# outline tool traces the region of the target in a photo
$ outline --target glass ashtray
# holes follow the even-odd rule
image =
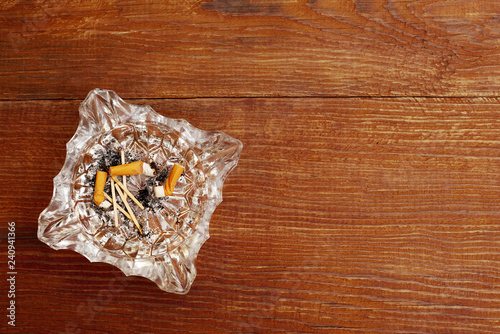
[[[154,281],[163,291],[184,294],[188,292],[196,276],[195,260],[202,244],[209,238],[209,221],[216,207],[222,200],[222,189],[225,178],[237,164],[242,148],[242,142],[221,132],[208,132],[196,128],[184,120],[172,119],[159,115],[149,106],[140,106],[126,103],[113,91],[94,89],[80,105],[80,123],[74,136],[67,144],[66,160],[61,171],[54,179],[54,190],[51,202],[39,217],[38,239],[55,249],[71,249],[83,255],[92,262],[104,262],[114,265],[128,275],[142,276]],[[114,207],[103,208],[95,204],[93,198],[97,170],[107,170],[109,167],[141,160],[154,168],[154,176],[132,175],[118,177],[143,208],[128,200],[129,207],[133,212],[142,231],[122,211],[117,211],[116,217]],[[170,196],[156,197],[153,189],[163,184],[175,163],[185,168]],[[109,177],[103,191],[111,196],[111,182]]]

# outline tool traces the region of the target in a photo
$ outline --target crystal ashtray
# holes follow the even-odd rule
[[[116,266],[126,275],[142,276],[155,282],[162,290],[174,293],[184,294],[188,292],[196,276],[195,260],[202,245],[209,237],[209,221],[216,207],[222,200],[222,189],[225,178],[237,164],[242,148],[242,142],[221,132],[209,132],[198,129],[184,120],[167,118],[157,113],[149,106],[142,106],[126,103],[113,91],[94,89],[80,105],[80,123],[74,136],[67,144],[67,155],[63,168],[54,179],[54,190],[51,202],[39,217],[38,238],[54,249],[71,249],[83,255],[92,262],[104,262]],[[142,175],[130,175],[126,177],[126,187],[142,203],[143,209],[129,201],[131,207],[142,229],[141,234],[132,221],[119,211],[116,220],[113,207],[104,209],[96,205],[93,200],[96,172],[122,163],[120,156],[123,150],[127,164],[133,161],[149,162],[156,172],[153,177]],[[175,163],[185,168],[170,196],[157,198],[154,194],[153,188],[162,184]],[[109,195],[111,186],[107,181],[105,190]]]

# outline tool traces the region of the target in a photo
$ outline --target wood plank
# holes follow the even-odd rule
[[[154,283],[142,278],[126,277],[110,265],[93,263],[70,251],[54,251],[36,240],[37,218],[52,196],[52,179],[64,163],[65,145],[77,128],[77,101],[0,102],[0,133],[2,156],[0,179],[2,186],[0,220],[17,222],[17,319],[25,332],[41,328],[70,333],[93,331],[159,333],[181,329],[185,333],[251,332],[256,333],[349,333],[370,332],[393,333],[499,333],[500,293],[497,286],[500,277],[499,180],[500,119],[498,115],[499,99],[420,98],[380,99],[339,98],[331,99],[271,99],[214,99],[136,100],[138,104],[151,104],[160,114],[186,119],[205,130],[221,130],[244,141],[241,162],[225,181],[223,202],[211,217],[211,237],[200,251],[197,264],[199,274],[188,296],[179,296],[161,292]],[[6,227],[2,222],[0,230],[5,239]],[[5,260],[5,246],[0,251]]]
[[[96,87],[116,90],[121,96],[129,98],[222,97],[389,96],[498,96],[500,91],[499,37],[500,25],[500,2],[491,0],[442,1],[376,0],[337,1],[197,0],[169,1],[155,0],[142,3],[123,1],[31,1],[8,1],[1,4],[0,31],[0,99],[83,99],[87,92]]]

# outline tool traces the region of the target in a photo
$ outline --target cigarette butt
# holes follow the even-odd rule
[[[164,185],[165,186],[160,186],[154,187],[155,196],[157,197],[161,197],[170,196],[173,192],[176,185],[180,177],[184,170],[184,168],[178,164],[174,164],[174,165]]]
[[[107,173],[103,171],[97,171],[95,183],[94,196],[93,198],[96,205],[100,205],[105,200],[104,195],[104,189],[107,178]]]
[[[154,171],[149,164],[145,163],[141,161],[137,161],[132,163],[119,165],[110,167],[110,175],[114,176],[129,175],[139,175],[154,176]]]

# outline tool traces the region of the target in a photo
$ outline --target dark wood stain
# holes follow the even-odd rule
[[[211,11],[221,12],[222,13],[236,15],[275,15],[280,13],[280,7],[276,4],[272,2],[262,3],[246,0],[215,0],[208,2],[203,2],[201,6],[204,10]]]

